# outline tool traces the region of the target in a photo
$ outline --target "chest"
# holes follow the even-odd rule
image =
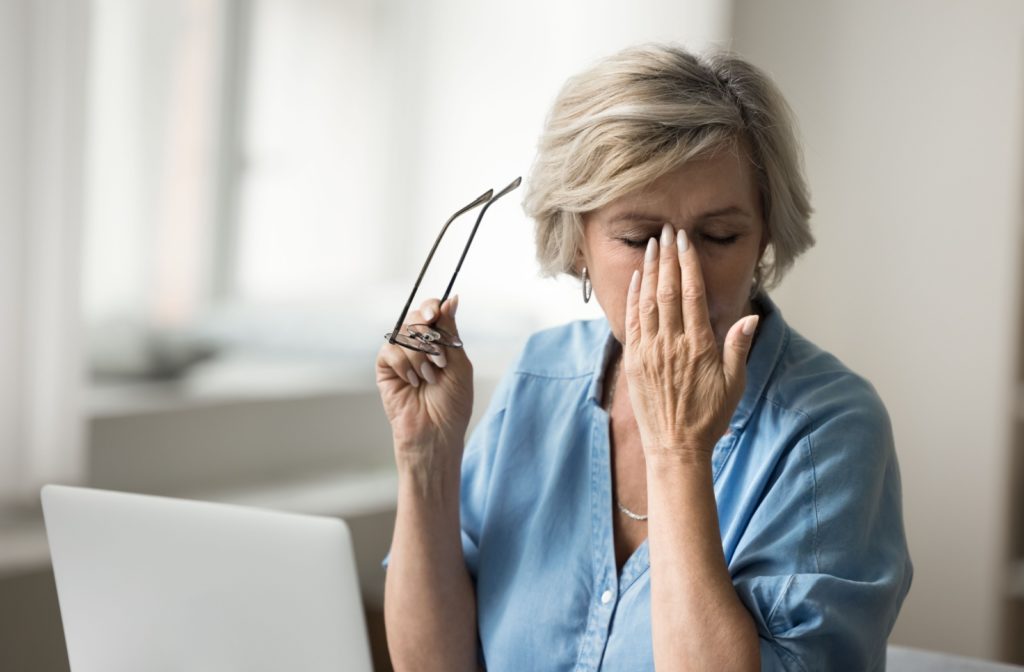
[[[636,514],[647,515],[646,465],[638,429],[632,415],[617,414],[613,408],[610,424],[609,440],[612,494],[612,525],[617,571],[621,573],[623,565],[648,535],[647,522],[635,520],[619,510],[618,503]]]

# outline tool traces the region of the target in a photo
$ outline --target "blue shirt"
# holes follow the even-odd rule
[[[712,469],[723,550],[736,592],[753,617],[759,634],[762,670],[884,670],[886,640],[911,582],[912,571],[902,523],[900,480],[888,413],[871,385],[790,328],[772,302],[762,294],[760,329],[748,361],[746,390],[726,433],[713,449]],[[498,389],[466,447],[462,466],[461,515],[463,555],[476,588],[480,654],[489,671],[562,670],[617,672],[653,670],[648,546],[645,540],[617,572],[613,540],[608,415],[600,404],[603,372],[614,342],[607,320],[578,322],[534,334]]]

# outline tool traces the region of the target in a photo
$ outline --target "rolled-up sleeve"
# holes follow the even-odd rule
[[[800,438],[781,458],[763,500],[755,511],[730,563],[735,590],[754,618],[761,641],[762,670],[884,670],[886,642],[913,576],[902,520],[900,478],[888,415],[880,401],[868,400],[834,414]]]

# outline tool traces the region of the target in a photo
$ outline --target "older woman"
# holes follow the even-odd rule
[[[463,447],[472,401],[472,368],[463,349],[430,356],[388,344],[379,353],[376,378],[393,431],[399,482],[398,510],[386,586],[385,611],[389,644],[396,670],[494,670],[867,670],[884,668],[886,640],[910,583],[911,568],[902,524],[899,475],[887,412],[870,384],[790,328],[766,293],[813,241],[807,224],[810,208],[787,106],[764,73],[733,55],[697,57],[679,48],[655,45],[625,50],[566,82],[549,117],[524,204],[537,226],[538,257],[546,273],[570,273],[582,279],[584,301],[596,296],[606,319],[571,324],[534,335],[499,387],[469,443]],[[426,302],[409,322],[428,322],[456,332],[456,299]]]

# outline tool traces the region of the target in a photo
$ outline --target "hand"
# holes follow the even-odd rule
[[[379,351],[376,363],[376,380],[386,414],[392,428],[397,464],[402,467],[412,464],[438,464],[438,458],[455,460],[454,468],[461,464],[461,451],[472,410],[473,396],[473,372],[471,363],[462,348],[442,348],[442,354],[437,357],[386,342]],[[441,307],[437,299],[429,299],[407,317],[407,324],[434,324],[455,337],[458,333],[454,317],[459,303],[457,297],[450,297]]]
[[[720,352],[709,319],[702,273],[697,252],[688,242],[684,231],[678,232],[678,246],[673,228],[666,224],[660,245],[652,238],[648,248],[642,273],[635,271],[627,295],[623,364],[645,454],[649,459],[667,456],[710,461],[711,451],[725,431],[744,391],[746,362],[758,316],[748,316],[736,322],[728,332]]]

